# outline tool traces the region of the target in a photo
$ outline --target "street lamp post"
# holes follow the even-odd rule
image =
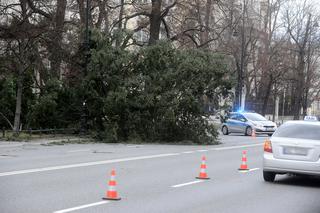
[[[244,110],[244,107],[245,103],[242,104],[243,100],[242,101],[243,91],[243,83],[244,73],[245,53],[245,16],[246,0],[243,0],[242,17],[241,36],[241,44],[239,58],[240,56],[240,65],[238,73],[238,81],[235,93],[235,110]]]
[[[246,0],[243,0],[242,20],[242,24],[241,41],[241,51],[240,66],[239,83],[239,106],[240,110],[244,110],[244,106],[242,105],[242,101],[243,83],[243,79],[244,67],[245,49],[245,16]]]

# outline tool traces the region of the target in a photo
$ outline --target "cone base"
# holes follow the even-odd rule
[[[206,180],[211,179],[209,177],[205,178],[201,177],[196,177],[196,179],[202,179]]]
[[[119,198],[106,198],[104,197],[101,199],[106,200],[113,200],[118,201],[116,200],[121,200],[120,196]]]

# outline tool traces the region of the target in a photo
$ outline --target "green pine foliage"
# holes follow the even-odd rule
[[[91,53],[91,63],[89,73],[83,84],[88,113],[88,122],[95,135],[101,139],[110,142],[115,142],[129,140],[158,141],[172,142],[181,141],[189,141],[200,144],[214,144],[217,140],[217,129],[213,126],[208,124],[204,117],[205,113],[202,106],[202,99],[205,94],[209,98],[216,98],[227,94],[231,88],[231,84],[227,64],[223,56],[202,50],[176,50],[168,42],[142,48],[137,54],[112,46],[108,40],[100,38],[96,42],[96,48]]]

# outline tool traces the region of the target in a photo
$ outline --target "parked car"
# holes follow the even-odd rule
[[[232,112],[225,120],[225,121],[222,125],[222,134],[227,135],[231,133],[242,133],[246,135],[252,135],[252,132],[254,129],[256,134],[267,134],[271,136],[277,128],[277,124],[273,122],[268,120],[264,117],[261,115],[257,113],[247,112]]]
[[[263,168],[263,176],[265,181],[272,182],[277,174],[287,174],[285,173],[299,174],[320,175],[320,122],[300,121],[289,121],[279,127],[270,139],[265,141],[264,147]]]
[[[320,116],[305,116],[304,119],[306,121],[320,121]]]

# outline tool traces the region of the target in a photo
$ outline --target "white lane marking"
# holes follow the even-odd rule
[[[95,206],[109,203],[111,201],[100,201],[102,202],[98,202],[90,204],[80,206],[66,209],[53,212],[54,213],[64,213],[73,211],[82,209],[91,207]]]
[[[208,150],[197,150],[197,152],[206,152],[210,150]]]
[[[167,153],[169,154],[164,154],[145,156],[135,157],[118,159],[102,161],[89,162],[85,163],[72,164],[59,166],[48,167],[32,169],[22,170],[7,172],[0,173],[0,177],[5,176],[9,176],[22,174],[35,173],[40,172],[57,170],[73,168],[83,167],[99,165],[115,163],[122,162],[139,160],[157,158],[165,157],[174,156],[180,155],[180,153]]]
[[[235,146],[225,147],[213,148],[210,150],[216,151],[225,150],[229,150],[243,148],[251,147],[262,146],[263,144],[264,143],[260,143],[258,144],[253,144],[247,145]]]
[[[188,151],[184,152],[181,153],[185,154],[190,154],[195,152],[193,151]]]
[[[84,150],[75,150],[67,151],[67,153],[81,152],[91,151],[89,150],[91,149],[88,149]]]
[[[204,182],[204,180],[198,180],[196,181],[191,182],[175,185],[174,185],[170,187],[176,188],[185,186],[194,184],[202,182]]]
[[[261,168],[252,168],[254,169],[250,169],[249,172],[259,170]]]
[[[252,168],[254,169],[244,170],[239,170],[240,173],[246,173],[258,170],[261,168]]]

